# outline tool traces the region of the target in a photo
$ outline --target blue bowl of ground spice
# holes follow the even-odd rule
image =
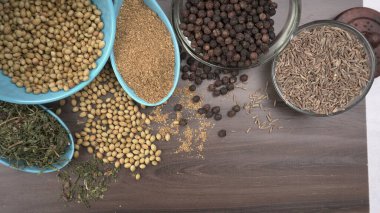
[[[133,99],[137,102],[146,106],[157,106],[162,104],[166,102],[173,94],[175,90],[179,80],[180,70],[180,52],[176,36],[175,35],[174,30],[171,23],[160,6],[156,0],[144,0],[144,2],[151,10],[157,14],[166,27],[170,34],[174,49],[174,75],[172,87],[165,97],[159,101],[154,103],[151,103],[145,100],[138,96],[134,90],[126,83],[118,69],[115,57],[115,50],[111,54],[111,63],[115,74],[118,80],[122,87],[132,99]],[[114,0],[114,6],[116,17],[118,16],[120,8],[122,7],[124,0]]]
[[[46,173],[56,172],[68,165],[71,160],[72,160],[74,153],[74,140],[72,135],[70,131],[64,122],[53,112],[47,108],[42,105],[39,105],[43,110],[51,116],[66,130],[68,137],[69,144],[67,146],[64,153],[60,158],[57,163],[53,164],[50,168],[41,168],[33,166],[17,167],[14,166],[16,162],[12,162],[8,159],[4,158],[0,156],[0,164],[1,164],[10,168],[18,170],[29,173],[39,174]]]

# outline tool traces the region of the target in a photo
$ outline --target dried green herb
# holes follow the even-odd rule
[[[90,202],[98,200],[103,198],[105,193],[108,189],[110,182],[115,179],[119,170],[110,166],[103,164],[101,160],[94,158],[86,162],[78,162],[70,165],[67,170],[63,170],[58,173],[58,177],[62,185],[62,198],[69,202],[74,201],[80,203],[84,203],[88,207],[90,207]]]
[[[35,106],[18,105],[0,102],[0,156],[10,161],[13,166],[20,168],[28,166],[33,166],[41,168],[54,168],[53,164],[58,163],[64,153],[69,142],[69,138],[66,130],[51,116],[39,107]]]

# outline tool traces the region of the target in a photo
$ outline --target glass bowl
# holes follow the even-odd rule
[[[240,70],[247,69],[261,65],[269,61],[282,51],[290,40],[291,37],[296,30],[298,26],[300,21],[301,11],[301,0],[274,0],[278,5],[277,11],[275,16],[271,17],[274,21],[274,29],[276,34],[276,38],[274,39],[267,52],[259,56],[257,62],[247,67],[229,67],[223,66],[219,64],[213,63],[203,60],[202,56],[196,53],[194,49],[191,46],[190,40],[185,36],[180,28],[181,20],[180,13],[183,8],[185,8],[185,5],[188,0],[175,0],[172,4],[172,16],[174,29],[178,39],[182,46],[186,51],[187,53],[198,61],[211,67],[219,69],[236,70]]]
[[[334,113],[328,114],[319,114],[311,111],[307,111],[300,108],[296,106],[285,98],[276,80],[276,64],[278,57],[278,55],[273,62],[271,76],[274,87],[276,91],[280,97],[288,106],[294,110],[304,114],[319,117],[327,117],[336,115],[347,111],[356,105],[366,96],[370,89],[373,83],[376,70],[376,58],[373,50],[369,42],[362,33],[353,27],[347,24],[340,22],[332,20],[320,20],[318,21],[311,22],[301,26],[295,33],[294,36],[298,35],[302,31],[306,29],[314,28],[320,26],[331,26],[340,28],[349,32],[353,35],[357,37],[359,41],[361,41],[367,53],[368,57],[368,62],[370,70],[369,69],[370,74],[370,78],[365,88],[363,88],[362,93],[351,101],[345,108],[344,110],[340,110]]]

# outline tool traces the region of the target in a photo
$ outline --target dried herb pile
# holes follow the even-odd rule
[[[16,167],[35,166],[41,168],[54,168],[53,164],[58,163],[70,141],[67,132],[54,118],[37,106],[18,105],[0,102],[0,156],[8,160]]]
[[[118,69],[128,86],[132,88],[138,96],[150,103],[155,103],[163,99],[173,87],[174,77],[174,48],[169,31],[159,17],[144,4],[143,0],[125,0],[120,10],[117,22],[117,33],[115,43],[115,56]]]
[[[279,57],[276,64],[276,71],[275,78],[282,93],[286,99],[300,109],[326,115],[344,110],[349,104],[359,96],[368,83],[370,76],[369,59],[364,46],[352,33],[336,27],[325,26],[308,29],[303,31],[293,39]]]
[[[72,201],[80,203],[84,203],[88,207],[90,207],[90,202],[98,200],[103,198],[105,193],[108,189],[110,183],[115,179],[117,175],[119,170],[115,168],[110,168],[103,164],[101,160],[95,158],[85,162],[80,162],[71,164],[68,168],[58,173],[58,177],[61,183],[62,190],[62,194],[63,198],[67,201]]]

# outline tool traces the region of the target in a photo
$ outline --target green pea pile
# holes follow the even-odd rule
[[[0,69],[5,75],[9,76],[18,87],[26,87],[26,92],[37,94],[46,93],[50,91],[55,92],[62,90],[66,91],[80,83],[89,79],[90,70],[96,68],[96,61],[102,54],[102,49],[105,45],[104,39],[104,35],[101,31],[104,25],[101,19],[101,11],[89,0],[20,0],[16,1],[12,0],[0,0]]]

